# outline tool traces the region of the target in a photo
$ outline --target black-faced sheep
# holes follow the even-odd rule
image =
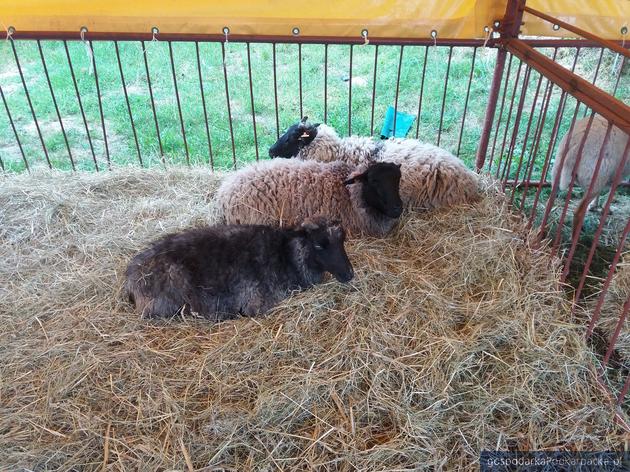
[[[399,196],[400,166],[389,163],[377,163],[356,167],[343,162],[324,163],[312,161],[278,159],[251,165],[236,172],[225,179],[217,192],[216,199],[220,219],[225,223],[252,224],[293,225],[305,218],[317,215],[323,215],[340,220],[343,226],[350,235],[383,236],[392,230],[402,212],[402,203]]]
[[[330,272],[340,283],[353,279],[353,270],[344,248],[345,233],[338,224],[320,217],[307,220],[293,230],[259,225],[220,225],[190,230],[164,237],[134,257],[127,268],[125,290],[140,313],[146,317],[171,317],[178,314],[196,313],[215,321],[231,318],[239,314],[252,316],[267,311],[294,290],[305,289],[322,281],[325,273]]]
[[[594,199],[596,207],[600,194],[612,184],[616,171],[621,164],[629,138],[627,134],[617,127],[612,127],[604,149],[602,149],[608,128],[608,120],[598,115],[594,115],[590,128],[586,137],[590,116],[575,122],[571,135],[567,133],[562,139],[558,148],[552,170],[552,182],[558,181],[558,188],[565,191],[570,183],[574,171],[575,177],[574,183],[584,189],[584,195],[574,213],[574,224],[573,229],[574,235],[579,226],[579,222],[583,221],[587,210]],[[597,176],[589,196],[588,191],[601,151],[602,159]],[[627,158],[622,173],[622,178],[630,176],[630,158]],[[582,156],[576,170],[579,153],[582,146]]]
[[[436,146],[411,139],[391,139],[384,141],[375,141],[371,138],[354,136],[346,138],[340,138],[334,129],[324,124],[311,124],[304,120],[290,127],[269,150],[270,156],[287,158],[296,157],[303,160],[313,160],[324,162],[343,161],[353,165],[359,165],[371,162],[389,162],[401,164],[402,177],[400,187],[400,194],[405,207],[421,209],[432,209],[475,201],[480,197],[478,176],[470,170],[457,158],[449,152]]]

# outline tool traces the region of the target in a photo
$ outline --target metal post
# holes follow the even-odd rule
[[[475,166],[477,171],[481,170],[485,163],[492,126],[496,109],[501,83],[503,79],[503,75],[507,54],[506,50],[501,48],[498,52],[487,106],[480,140],[476,155],[476,162]]]
[[[507,52],[502,46],[498,51],[493,77],[480,140],[476,155],[476,167],[477,171],[481,170],[485,163],[490,135],[495,113],[501,82],[503,78],[503,74]],[[500,26],[501,40],[518,36],[522,20],[523,11],[525,7],[525,0],[509,0],[506,9],[505,14]]]

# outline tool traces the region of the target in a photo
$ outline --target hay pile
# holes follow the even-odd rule
[[[623,306],[630,297],[630,253],[629,251],[618,265],[608,290],[605,296],[599,321],[597,326],[603,331],[609,340],[613,335],[620,318],[623,312]],[[622,327],[616,342],[615,347],[616,351],[622,356],[625,366],[630,368],[630,317],[627,317]]]
[[[1,180],[0,194],[0,468],[58,469],[157,470],[254,470],[390,470],[430,468],[445,470],[474,468],[482,448],[620,450],[624,431],[613,425],[609,403],[597,387],[592,370],[593,357],[583,341],[584,328],[568,321],[568,306],[557,284],[558,272],[544,252],[532,252],[525,243],[521,224],[510,217],[498,196],[491,195],[476,206],[405,219],[391,239],[351,241],[347,247],[357,275],[349,286],[331,282],[292,297],[264,318],[238,320],[216,325],[200,322],[155,323],[139,319],[117,295],[128,258],[147,241],[164,232],[211,221],[208,207],[218,181],[205,170],[125,170],[99,174],[19,176]]]

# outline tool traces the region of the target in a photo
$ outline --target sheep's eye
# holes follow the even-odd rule
[[[320,244],[315,244],[314,247],[317,250],[322,250],[324,249],[323,246],[319,245]]]

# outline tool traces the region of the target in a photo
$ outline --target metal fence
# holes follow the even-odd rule
[[[585,334],[599,359],[597,371],[601,384],[613,394],[618,419],[628,428],[627,415],[629,405],[626,395],[630,385],[630,352],[625,348],[630,295],[620,291],[625,300],[610,304],[610,290],[615,277],[620,277],[620,261],[630,253],[627,237],[630,230],[630,197],[623,179],[628,174],[630,154],[630,113],[627,74],[623,69],[630,52],[616,43],[606,41],[527,7],[510,11],[509,6],[505,21],[511,29],[504,32],[502,44],[504,49],[499,52],[488,108],[488,117],[477,154],[477,167],[485,170],[499,180],[511,205],[523,213],[534,233],[531,244],[536,247],[544,242],[550,246],[552,254],[562,257],[563,266],[560,282],[566,285],[568,295],[572,298],[574,318],[585,325]],[[583,68],[584,48],[577,47],[567,54],[557,47],[541,54],[516,36],[524,11],[562,26],[596,42],[603,47],[596,56],[594,67]],[[610,191],[600,212],[591,216],[587,210],[588,203],[602,191],[599,181],[600,174]],[[565,195],[560,194],[561,172],[551,173],[552,166],[567,167],[569,179]],[[578,183],[582,186],[582,198],[576,206],[574,198]],[[614,199],[620,200],[612,213]],[[602,82],[602,74],[608,74],[608,80]],[[560,145],[562,139],[570,144]]]
[[[629,254],[630,194],[623,175],[630,153],[628,144],[621,155],[607,156],[606,148],[616,128],[630,134],[628,49],[581,31],[586,40],[518,40],[518,25],[524,10],[511,1],[506,16],[484,40],[454,40],[431,38],[424,40],[327,38],[230,36],[187,36],[151,34],[78,34],[14,33],[0,51],[12,64],[0,77],[4,116],[0,116],[0,165],[5,172],[29,171],[32,167],[102,170],[118,164],[157,165],[184,164],[226,169],[267,157],[267,150],[283,130],[304,115],[333,125],[341,134],[377,135],[387,107],[417,116],[408,135],[442,146],[499,180],[511,205],[523,214],[534,233],[532,245],[549,244],[553,254],[563,257],[562,280],[573,300],[574,311],[600,358],[598,370],[602,384],[614,392],[620,418],[630,384],[629,361],[615,352],[630,309],[630,298],[614,313],[605,313],[606,319],[614,318],[613,329],[600,329],[606,297],[622,259]],[[580,157],[597,113],[609,122],[584,197],[592,197],[599,172],[610,172],[610,192],[600,213],[588,214],[584,203],[576,205],[578,159],[566,193],[559,192],[559,179],[551,179],[552,164],[565,159],[567,152],[558,152],[561,137],[572,134],[578,120],[587,119],[587,131],[580,136]],[[615,164],[611,174],[607,163],[612,158]],[[571,27],[551,18],[556,25]]]
[[[496,50],[478,41],[417,41],[411,44],[380,44],[375,40],[368,45],[326,42],[322,43],[253,42],[235,38],[228,41],[131,41],[123,40],[11,40],[4,45],[9,83],[0,82],[8,126],[0,137],[2,168],[19,171],[41,164],[51,168],[99,170],[117,164],[188,163],[226,169],[267,156],[268,148],[285,128],[306,114],[336,127],[343,134],[378,134],[387,106],[421,117],[414,124],[409,135],[445,145],[472,163],[480,130],[478,125],[484,107],[469,108],[469,97],[486,105],[489,81],[474,81],[474,75],[491,76]],[[56,61],[60,72],[51,80],[50,65]]]

